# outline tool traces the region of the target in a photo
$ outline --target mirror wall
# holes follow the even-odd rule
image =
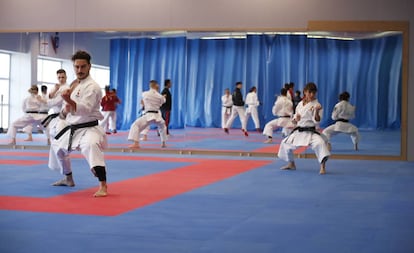
[[[69,80],[74,78],[71,68],[70,55],[79,48],[91,52],[96,69],[94,78],[104,86],[109,84],[116,89],[123,102],[118,109],[118,130],[127,130],[132,121],[141,114],[140,96],[150,79],[157,79],[163,88],[163,79],[171,79],[173,103],[168,150],[172,152],[274,156],[282,138],[281,129],[275,129],[272,144],[265,144],[266,137],[256,131],[251,116],[248,122],[249,137],[245,137],[240,130],[241,125],[237,117],[228,136],[221,128],[221,98],[225,88],[234,89],[235,82],[243,81],[242,93],[245,97],[251,87],[255,85],[260,103],[258,109],[260,128],[274,118],[271,111],[276,97],[285,83],[293,82],[296,90],[302,90],[306,82],[313,81],[319,86],[318,98],[324,107],[324,118],[321,128],[333,123],[330,116],[339,93],[346,90],[351,94],[350,102],[357,107],[357,116],[353,122],[360,128],[361,139],[359,151],[354,151],[349,136],[340,134],[332,139],[333,155],[339,157],[380,157],[399,158],[402,154],[404,103],[402,94],[404,87],[403,43],[404,39],[403,32],[398,30],[353,32],[318,30],[304,32],[222,32],[169,31],[165,32],[64,32],[0,34],[0,52],[11,54],[10,64],[20,68],[10,68],[10,89],[1,89],[4,96],[2,112],[3,122],[2,127],[6,128],[8,124],[21,114],[20,103],[25,97],[30,83],[38,83],[41,74],[48,66],[39,64],[39,59],[58,60],[67,71]],[[124,151],[127,145],[126,132],[109,137],[113,151]],[[156,130],[152,129],[147,136],[148,140],[141,145],[144,150],[158,150],[159,141]],[[299,149],[297,155],[306,157],[314,152]],[[2,133],[1,144],[6,144],[6,138]],[[40,144],[36,142],[23,145]]]

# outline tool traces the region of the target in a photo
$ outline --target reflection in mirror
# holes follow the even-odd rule
[[[322,101],[326,111],[321,126],[326,127],[333,124],[336,130],[341,130],[340,125],[345,123],[335,123],[330,116],[338,100],[339,94],[345,91],[351,95],[349,100],[356,108],[355,116],[350,122],[359,128],[361,139],[358,154],[392,155],[396,156],[400,155],[401,125],[402,58],[402,48],[403,40],[401,32],[388,31],[386,32],[366,33],[348,32],[311,32],[308,36],[308,79],[316,82],[319,86],[318,98]],[[333,154],[353,154],[351,140],[347,134],[331,138]],[[357,142],[354,137],[353,142]]]
[[[332,138],[332,150],[333,154],[358,155],[387,155],[396,156],[400,155],[402,36],[400,32],[363,33],[323,32],[201,32],[169,31],[165,32],[104,32],[60,33],[28,33],[0,34],[0,56],[2,67],[0,82],[3,99],[1,111],[2,128],[7,129],[11,122],[21,115],[21,102],[27,94],[27,87],[34,83],[53,86],[56,64],[67,70],[69,83],[74,77],[69,57],[79,48],[91,52],[94,69],[91,74],[103,88],[106,84],[116,89],[122,103],[118,108],[117,128],[120,132],[109,137],[111,148],[126,148],[127,131],[134,120],[142,114],[141,95],[148,87],[149,80],[158,80],[163,91],[165,78],[171,80],[172,107],[169,126],[171,130],[167,143],[168,149],[197,151],[248,153],[267,156],[276,154],[278,145],[282,140],[281,128],[274,130],[272,144],[263,143],[268,139],[255,128],[263,129],[266,123],[273,119],[272,108],[276,98],[285,83],[294,83],[294,90],[301,91],[307,82],[312,81],[318,85],[318,99],[325,108],[321,128],[332,125],[331,114],[341,92],[346,91],[350,92],[350,102],[356,106],[356,117],[351,122],[359,128],[361,136],[359,151],[354,151],[349,135],[340,134]],[[249,90],[254,86],[259,103],[257,107],[259,126],[255,125],[251,114],[247,122],[248,137],[241,131],[242,125],[237,117],[227,135],[222,128],[222,97],[226,88],[233,92],[237,81],[243,82],[241,90],[244,101]],[[141,148],[159,149],[159,138],[153,126]],[[38,136],[33,143],[22,143],[26,145],[43,145]],[[7,144],[7,137],[2,133],[1,144]],[[307,150],[298,150],[306,155]]]

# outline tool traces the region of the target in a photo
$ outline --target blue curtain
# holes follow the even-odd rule
[[[171,128],[180,128],[185,126],[206,127],[220,127],[221,97],[225,88],[234,89],[235,82],[240,81],[244,82],[243,95],[252,86],[258,87],[258,96],[262,104],[258,109],[262,127],[272,118],[271,109],[276,97],[285,82],[295,82],[295,90],[302,90],[306,83],[312,81],[318,85],[318,97],[324,108],[324,116],[321,125],[326,126],[332,122],[330,115],[340,92],[347,90],[351,95],[351,102],[357,106],[357,115],[353,121],[359,128],[374,129],[400,129],[401,113],[400,99],[401,94],[402,36],[392,36],[374,39],[357,40],[353,41],[309,38],[303,35],[250,35],[243,39],[225,39],[215,40],[176,38],[150,39],[115,39],[111,41],[111,55],[110,59],[111,83],[117,89],[123,103],[118,109],[118,129],[128,129],[139,113],[141,94],[147,87],[149,80],[155,79],[161,82],[168,77],[172,80],[173,105],[171,123]],[[251,120],[248,125],[248,129],[255,129]],[[236,120],[233,127],[240,127],[240,123]]]
[[[300,36],[282,35],[273,36],[265,35],[252,35],[247,37],[247,65],[246,70],[248,86],[256,86],[259,99],[262,104],[258,109],[260,122],[262,127],[266,123],[274,118],[271,111],[276,98],[284,84],[290,82],[294,82],[296,88],[306,82],[306,43],[307,39],[305,35]],[[254,125],[251,119],[248,123],[248,129],[254,129]]]
[[[320,39],[308,39],[309,64],[308,68],[308,80],[315,82],[318,86],[318,97],[325,109],[322,127],[333,122],[330,117],[332,109],[337,102],[339,93],[347,91],[351,94],[350,102],[356,106],[356,117],[352,122],[361,128],[370,129],[399,129],[401,120],[401,100],[402,36],[391,36],[380,38],[348,41],[344,40]]]
[[[238,81],[245,82],[246,46],[246,40],[242,39],[213,40],[197,39],[188,40],[187,79],[187,112],[186,123],[188,126],[201,127],[219,127],[221,124],[221,98],[225,88],[234,89],[234,84]],[[235,121],[235,126],[240,126],[240,123]]]
[[[160,92],[164,87],[164,79],[171,79],[172,85],[171,91],[173,102],[170,125],[171,128],[180,128],[184,127],[185,112],[185,100],[186,68],[186,37],[180,37],[178,38],[142,39],[115,39],[111,40],[110,48],[111,52],[110,57],[110,65],[111,73],[110,75],[111,85],[117,89],[118,95],[121,99],[122,103],[117,109],[118,118],[117,123],[117,129],[129,129],[130,126],[140,114],[141,104],[140,104],[142,92],[149,89],[148,85],[150,80],[157,80],[160,84]]]

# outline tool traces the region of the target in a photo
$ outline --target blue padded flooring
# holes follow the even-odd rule
[[[0,253],[89,252],[123,252],[173,253],[242,252],[272,253],[279,252],[319,252],[365,252],[414,252],[414,162],[387,161],[329,160],[327,166],[328,175],[318,176],[318,165],[315,159],[296,159],[297,171],[282,171],[278,169],[285,164],[277,159],[261,159],[271,163],[261,167],[235,176],[117,216],[103,216],[42,213],[23,211],[0,210]],[[24,166],[0,164],[2,175],[0,179],[0,195],[52,196],[78,190],[78,186],[70,189],[48,186],[60,176],[46,168],[47,157],[32,157],[29,155],[17,158],[23,160],[43,160],[43,164]],[[108,160],[109,179],[121,180],[160,172],[182,166],[179,162],[170,164],[142,161]],[[83,159],[73,159],[75,177],[80,189],[96,185],[96,181],[90,174]],[[142,157],[149,155],[116,153],[120,155]],[[245,157],[231,157],[230,159],[259,159]],[[202,156],[203,159],[218,159],[214,157]],[[157,157],[176,157],[171,154]],[[0,159],[13,159],[0,155]]]

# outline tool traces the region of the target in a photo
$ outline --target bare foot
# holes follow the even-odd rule
[[[320,167],[320,171],[319,174],[322,175],[326,174],[325,163],[322,163]]]
[[[11,142],[8,143],[8,145],[16,145],[16,140],[14,137],[11,141]]]
[[[263,142],[266,144],[271,144],[273,142],[272,138],[269,138],[265,141]]]
[[[23,140],[25,141],[28,142],[34,141],[33,140],[33,138],[31,136],[27,138]]]
[[[296,167],[294,162],[289,162],[288,164],[280,168],[282,170],[296,170]]]
[[[140,148],[139,144],[132,144],[128,146],[128,148],[133,149],[139,149]]]
[[[108,195],[107,191],[107,187],[105,186],[101,186],[97,192],[95,192],[93,196],[96,197],[104,197]]]

